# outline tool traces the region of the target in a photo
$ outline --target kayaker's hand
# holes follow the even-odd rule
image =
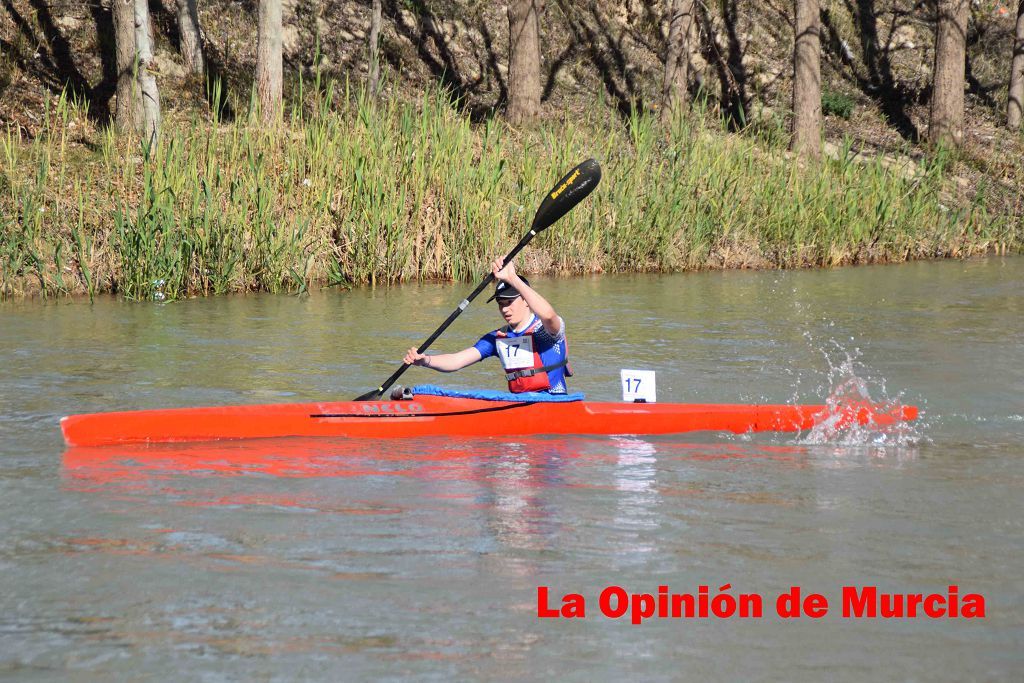
[[[408,365],[415,365],[425,367],[429,367],[430,364],[427,356],[418,352],[417,347],[412,347],[407,352],[404,358],[403,362]]]
[[[492,263],[492,273],[496,281],[503,281],[512,284],[514,280],[518,279],[515,267],[513,261],[505,265],[502,258],[497,258]]]

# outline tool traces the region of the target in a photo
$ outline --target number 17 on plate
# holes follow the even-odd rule
[[[656,402],[656,384],[654,371],[621,369],[620,374],[622,389],[622,400],[626,402],[645,402],[652,403]]]

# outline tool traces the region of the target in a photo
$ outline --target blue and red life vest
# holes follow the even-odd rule
[[[563,377],[572,377],[572,372],[568,364],[567,349],[567,340],[563,339],[542,349],[537,344],[537,335],[545,332],[541,319],[535,317],[522,332],[515,332],[507,328],[495,332],[495,352],[502,364],[510,391],[514,393],[541,391],[548,391],[553,388],[552,377],[557,378],[554,387],[558,392],[567,391]]]

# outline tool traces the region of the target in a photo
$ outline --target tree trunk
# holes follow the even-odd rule
[[[819,0],[796,0],[795,15],[796,20],[795,27],[793,104],[793,116],[791,150],[806,157],[817,158],[821,156],[822,115],[821,100],[820,38]]]
[[[381,26],[382,14],[381,0],[373,0],[372,4],[371,21],[369,35],[370,68],[369,77],[369,88],[371,97],[375,98],[379,95],[380,76],[379,38]]]
[[[536,117],[539,112],[541,92],[540,73],[539,16],[542,9],[542,0],[509,0],[508,13],[510,33],[507,119],[514,124],[524,123]]]
[[[282,33],[282,0],[259,0],[257,64],[256,82],[258,103],[264,121],[271,122],[275,121],[282,104],[283,76]]]
[[[186,71],[189,73],[201,75],[204,71],[204,64],[198,15],[196,5],[196,0],[177,0],[177,15],[180,40],[180,50]]]
[[[1018,130],[1021,124],[1022,112],[1024,108],[1024,0],[1020,0],[1018,6],[1009,89],[1007,121],[1008,128],[1012,130]]]
[[[966,30],[968,17],[968,0],[939,0],[937,21],[934,77],[929,134],[930,141],[937,144],[943,142],[957,146],[961,143],[963,134]]]
[[[112,16],[114,29],[117,78],[116,90],[115,125],[120,132],[135,131],[142,115],[136,95],[135,66],[134,0],[112,0]]]
[[[669,21],[669,28],[663,84],[661,120],[668,123],[677,111],[682,110],[688,102],[689,37],[694,18],[693,11],[693,0],[672,0]]]
[[[154,144],[158,138],[160,122],[160,103],[156,80],[152,67],[153,59],[148,0],[134,0],[134,29],[137,65],[136,76],[141,103],[142,118],[139,127],[139,132],[148,145]]]

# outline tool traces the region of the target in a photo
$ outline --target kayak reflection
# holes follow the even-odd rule
[[[668,437],[525,437],[514,439],[428,439],[384,441],[319,438],[263,439],[222,442],[69,448],[63,456],[62,475],[66,489],[117,502],[131,500],[161,507],[169,503],[175,508],[216,508],[231,516],[236,510],[284,510],[315,515],[321,520],[310,524],[359,525],[362,533],[392,534],[397,525],[421,523],[423,514],[433,521],[428,525],[442,538],[466,538],[482,563],[501,547],[531,551],[513,563],[503,554],[501,574],[528,575],[536,571],[533,552],[558,548],[567,534],[575,536],[577,531],[566,528],[567,510],[581,504],[601,511],[601,526],[616,532],[616,555],[623,561],[641,558],[652,550],[650,532],[658,528],[667,501],[680,499],[741,501],[748,497],[758,504],[789,504],[767,499],[762,491],[754,494],[709,482],[708,473],[715,470],[729,481],[736,470],[762,464],[773,470],[807,468],[807,447],[740,443],[681,443]],[[159,525],[181,531],[176,524],[162,521],[176,516],[163,511]],[[185,526],[190,533],[206,528]]]
[[[557,486],[569,485],[559,477],[557,464],[565,459],[588,458],[604,461],[614,457],[627,472],[615,487],[624,490],[650,490],[652,481],[637,478],[635,465],[650,465],[659,454],[699,459],[798,456],[806,451],[805,447],[725,443],[681,443],[653,438],[623,437],[526,437],[515,439],[448,439],[437,437],[413,440],[373,441],[360,439],[295,437],[178,444],[127,444],[118,446],[70,447],[64,453],[62,467],[65,480],[98,484],[167,477],[232,477],[260,475],[274,477],[363,477],[368,476],[460,479],[473,480],[518,468],[527,468],[540,483]]]

